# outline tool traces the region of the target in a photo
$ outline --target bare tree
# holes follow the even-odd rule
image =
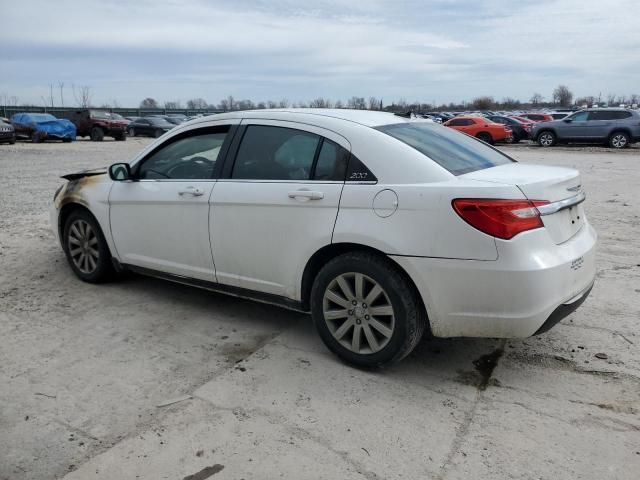
[[[334,105],[334,108],[339,109],[340,109],[344,108],[343,103],[341,100],[337,100]]]
[[[60,106],[63,107],[64,107],[64,82],[58,82],[58,85],[60,97]]]
[[[47,97],[43,96],[41,96],[44,106],[47,107],[47,106],[54,107],[54,99],[53,88],[53,84],[49,84],[49,94]]]
[[[375,96],[371,96],[368,100],[368,109],[371,110],[375,110],[379,109],[379,107],[380,101]]]
[[[573,94],[566,85],[560,85],[554,89],[553,93],[553,97],[554,103],[561,105],[559,106],[567,107],[571,105],[573,98]]]
[[[151,109],[155,109],[159,108],[159,104],[158,103],[154,98],[148,97],[144,99],[143,99],[140,104],[140,108]]]
[[[541,103],[543,102],[544,98],[541,94],[536,92],[536,93],[533,94],[530,99],[530,103],[534,106],[536,106]]]
[[[167,109],[173,110],[174,109],[181,109],[182,107],[180,100],[175,100],[171,101],[165,101],[164,104],[164,108]]]
[[[268,101],[267,102],[267,108],[272,109],[274,109],[278,107],[278,106],[277,102],[270,100]]]
[[[257,104],[256,108],[259,109],[265,109],[267,108],[265,102],[261,101]]]
[[[353,96],[348,100],[347,105],[348,108],[357,109],[366,109],[366,105],[364,97],[359,97]]]
[[[289,106],[289,100],[286,98],[282,98],[279,102],[278,104],[279,108],[288,108]]]
[[[77,87],[72,83],[72,89],[73,95],[77,105],[81,108],[86,108],[91,106],[92,92],[91,86],[81,86]]]
[[[187,101],[186,105],[188,109],[192,110],[197,109],[205,109],[208,107],[208,103],[204,99],[200,98],[195,98]]]
[[[495,103],[493,97],[487,96],[478,97],[472,100],[472,108],[479,110],[487,110],[492,109]]]
[[[235,101],[233,96],[230,95],[227,97],[228,109],[231,111],[236,109]]]
[[[321,97],[320,97],[310,101],[309,106],[312,108],[329,108],[331,107],[331,103],[330,99],[325,99]]]

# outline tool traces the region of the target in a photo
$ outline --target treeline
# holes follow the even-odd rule
[[[476,110],[516,110],[567,107],[599,106],[638,105],[640,101],[640,94],[623,95],[609,94],[605,95],[601,94],[576,98],[567,85],[558,85],[547,98],[537,91],[526,101],[509,97],[498,100],[491,96],[480,96],[468,101],[437,104],[417,102],[409,102],[404,98],[388,103],[381,97],[372,96],[366,97],[353,96],[346,100],[336,100],[320,97],[307,101],[290,102],[287,98],[276,100],[256,101],[249,99],[237,99],[230,95],[216,103],[210,103],[203,98],[192,98],[183,103],[180,99],[161,102],[151,97],[147,97],[140,102],[139,109],[154,109],[204,111],[208,110],[219,111],[284,108],[343,108],[377,110],[395,112],[461,111]],[[80,86],[70,85],[75,107],[119,108],[120,104],[116,99],[97,105],[93,101],[94,92],[90,86]],[[65,107],[65,83],[58,83],[58,90],[51,83],[48,96],[42,98],[45,107],[53,107],[56,100],[60,107]],[[19,103],[18,97],[0,93],[0,105],[9,106],[27,106],[23,103]]]

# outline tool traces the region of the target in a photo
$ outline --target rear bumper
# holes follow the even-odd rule
[[[436,337],[468,337],[523,338],[542,332],[547,321],[548,328],[579,306],[595,280],[595,250],[597,235],[586,221],[582,229],[568,241],[558,245],[553,243],[544,228],[523,233],[509,241],[496,241],[499,256],[497,261],[485,261],[391,256],[409,275],[417,286],[427,309],[432,332]]]
[[[575,311],[587,298],[593,287],[593,283],[589,287],[575,298],[566,303],[561,305],[554,310],[544,323],[533,335],[538,335],[546,332],[552,328],[563,319]]]

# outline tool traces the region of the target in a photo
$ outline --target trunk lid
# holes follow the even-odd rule
[[[547,201],[551,204],[580,195],[582,191],[580,175],[577,170],[566,168],[516,163],[512,163],[468,173],[460,177],[487,182],[492,182],[517,186],[527,199]],[[554,213],[540,216],[552,239],[557,244],[563,243],[573,237],[581,228],[585,221],[583,205],[580,203],[569,208],[564,208]]]

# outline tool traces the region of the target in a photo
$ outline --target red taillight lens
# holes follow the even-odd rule
[[[543,225],[540,215],[536,207],[550,203],[546,201],[532,200],[480,199],[456,199],[451,203],[454,209],[462,219],[477,229],[489,235],[503,239],[510,239],[522,232],[542,227]]]

